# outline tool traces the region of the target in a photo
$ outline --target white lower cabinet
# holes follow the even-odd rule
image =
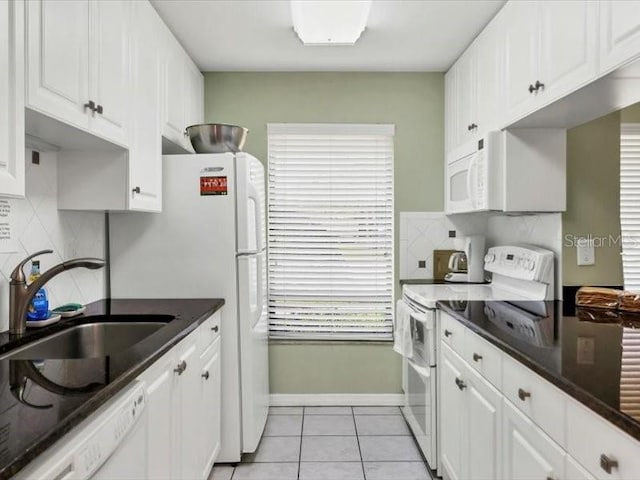
[[[220,313],[216,313],[213,317],[177,345],[141,375],[140,379],[146,383],[148,420],[147,440],[148,444],[146,461],[149,479],[207,479],[220,449],[221,425],[220,336],[207,343],[200,341],[210,327],[211,319],[218,325]]]
[[[200,478],[207,478],[219,453],[221,445],[221,410],[209,400],[216,397],[217,393],[221,391],[221,364],[220,350],[221,342],[219,336],[215,341],[202,355],[200,359],[201,368],[200,375],[201,392],[200,397],[203,403],[201,407],[202,416],[199,423],[201,443],[202,459],[200,465],[204,468],[200,473]]]
[[[505,399],[504,403],[503,442],[504,446],[503,469],[504,478],[516,480],[534,479],[559,480],[564,479],[564,470],[565,452],[550,438],[528,418],[524,415],[509,401]]]
[[[637,480],[640,476],[640,442],[630,436],[491,344],[446,313],[439,311],[439,321],[441,332],[439,367],[439,402],[440,462],[444,479],[485,480],[495,479],[514,480]],[[485,370],[482,361],[488,361]],[[501,371],[502,379],[497,378]]]
[[[473,479],[492,480],[500,477],[502,397],[498,391],[467,365],[465,361],[446,345],[442,343],[441,369],[441,393],[441,460],[447,479]]]

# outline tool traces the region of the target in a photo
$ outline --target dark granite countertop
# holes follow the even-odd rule
[[[621,405],[620,399],[623,358],[623,335],[640,331],[640,315],[621,316],[584,310],[563,312],[563,302],[523,302],[519,305],[531,313],[523,314],[522,310],[507,302],[493,301],[446,302],[441,300],[437,306],[451,315],[473,331],[583,404],[640,441],[640,416]],[[640,390],[635,395],[640,398]]]
[[[166,322],[164,326],[132,347],[111,356],[77,359],[0,360],[0,479],[11,477],[136,378],[157,359],[193,331],[212,314],[224,305],[224,299],[115,299],[98,301],[88,305],[83,315],[62,321],[52,326],[28,330],[24,336],[17,338],[5,332],[0,333],[0,357],[18,346],[72,326],[97,320],[106,322],[135,320],[127,315],[148,315],[147,320]],[[23,401],[18,400],[15,389],[25,381]]]

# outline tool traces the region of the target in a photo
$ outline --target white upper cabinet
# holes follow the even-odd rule
[[[597,47],[598,43],[597,24],[597,14],[598,4],[594,1],[556,0],[540,2],[540,46],[539,80],[545,85],[536,95],[545,103],[558,99],[595,79],[597,74]]]
[[[504,43],[496,22],[491,22],[480,35],[474,45],[477,83],[476,88],[476,104],[475,121],[478,126],[475,130],[479,137],[482,133],[499,129],[504,103],[503,99],[504,89],[503,69],[504,65]]]
[[[457,69],[457,65],[453,65],[445,75],[444,77],[445,93],[445,109],[444,113],[445,117],[445,153],[449,152],[457,146],[456,105],[456,91]]]
[[[190,142],[186,135],[186,127],[193,124],[202,123],[204,114],[204,82],[202,74],[184,51],[179,43],[167,29],[166,34],[166,51],[163,57],[162,135],[171,144],[168,149],[168,153],[194,152]]]
[[[90,111],[85,106],[89,101],[89,2],[85,0],[64,0],[55,2],[40,0],[26,2],[27,10],[27,106],[69,124],[85,129],[89,128]]]
[[[89,98],[95,102],[99,111],[93,114],[91,118],[93,130],[103,137],[114,140],[121,144],[127,144],[130,96],[129,79],[130,17],[129,10],[131,6],[128,2],[91,0],[90,5],[91,22],[93,26],[90,33],[92,47],[89,58],[91,71],[90,78]]]
[[[132,124],[128,168],[127,208],[131,210],[152,211],[162,211],[162,154],[160,128],[161,68],[161,53],[155,40],[162,25],[159,17],[149,2],[135,2],[133,19],[136,26],[133,36],[132,61]]]
[[[66,0],[56,1],[32,0],[27,3],[27,107],[68,124],[90,132],[119,145],[126,146],[129,109],[128,54],[129,30],[127,20],[130,3],[123,0],[102,1],[94,0]]]
[[[0,195],[17,196],[25,196],[25,161],[24,157],[25,147],[24,122],[24,2],[20,0],[10,0],[0,2]]]
[[[463,144],[474,137],[478,129],[477,118],[477,87],[476,64],[475,49],[472,47],[464,53],[458,62],[457,69],[456,96],[457,97],[456,106],[457,145]]]
[[[505,45],[506,116],[505,123],[509,124],[531,112],[575,90],[597,77],[597,3],[592,1],[559,0],[555,1],[528,1],[510,1],[500,13],[499,22],[503,25]]]
[[[600,73],[604,74],[627,62],[640,57],[640,1],[634,0],[611,0],[600,3]]]

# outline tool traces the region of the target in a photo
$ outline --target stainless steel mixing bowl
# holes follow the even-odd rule
[[[233,125],[212,123],[214,124],[198,124],[187,127],[186,131],[190,139],[192,145],[196,153],[222,153],[231,152],[236,153],[242,151],[248,131],[246,128]]]

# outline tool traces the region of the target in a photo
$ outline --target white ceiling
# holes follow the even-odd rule
[[[156,9],[202,71],[446,71],[503,5],[505,0],[373,0],[367,28],[355,46],[335,46],[329,47],[303,46],[293,30],[288,0],[151,0]]]

